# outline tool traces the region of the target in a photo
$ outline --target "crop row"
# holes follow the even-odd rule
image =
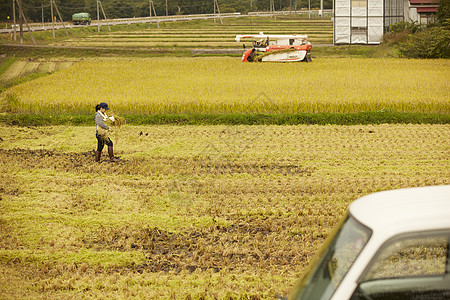
[[[219,37],[226,39],[235,38],[236,32],[218,32],[213,35],[207,32],[200,32],[196,33],[191,31],[183,34],[177,33],[153,33],[137,32],[133,32],[133,34],[129,34],[121,32],[118,32],[113,34],[109,34],[105,37],[93,35],[82,39],[93,39],[100,38],[98,39],[117,38],[161,38],[162,34],[164,37],[171,38],[215,38]],[[331,31],[321,29],[316,30],[311,32],[323,34],[328,34],[333,32]],[[270,34],[292,34],[292,32],[276,31],[271,31]],[[257,31],[252,33],[258,33]],[[310,34],[307,35],[310,36]]]
[[[86,47],[125,48],[139,48],[148,47],[160,49],[164,49],[168,48],[173,49],[178,47],[186,49],[194,48],[199,49],[203,48],[212,49],[231,49],[241,48],[243,43],[229,42],[207,42],[199,40],[197,41],[183,41],[169,40],[162,42],[158,41],[154,42],[148,41],[124,41],[120,40],[116,41],[104,40],[102,41],[95,41],[68,43],[60,43],[57,45],[64,46],[73,46],[77,47],[82,46]],[[313,42],[322,43],[326,43],[326,40],[319,40],[309,39]],[[246,47],[251,47],[251,42],[246,42]]]
[[[105,43],[116,42],[120,43],[127,42],[141,42],[145,43],[150,42],[161,42],[161,36],[110,36],[107,38],[95,36],[74,40],[69,40],[65,42],[77,42],[82,43],[91,42],[107,42]],[[208,45],[212,42],[234,43],[235,45],[239,45],[234,41],[234,37],[226,36],[215,36],[211,37],[199,36],[189,36],[185,37],[176,36],[164,37],[164,42],[171,42],[178,41],[189,43],[198,43],[205,42],[205,37],[209,43],[205,44]],[[307,39],[322,37],[322,35],[309,35]],[[249,42],[251,43],[251,39]]]
[[[68,39],[53,43],[53,45],[59,45],[112,46],[111,42],[120,45],[125,41],[117,37],[123,38],[127,36],[132,37],[145,34],[156,39],[154,44],[144,42],[143,40],[138,43],[128,44],[125,46],[132,47],[137,47],[141,46],[157,48],[174,47],[208,47],[227,48],[235,46],[234,36],[238,34],[247,34],[251,33],[256,34],[262,31],[266,33],[277,34],[306,34],[311,37],[311,42],[320,43],[331,43],[332,37],[332,23],[328,20],[309,20],[301,18],[272,20],[271,18],[246,19],[226,20],[224,25],[215,24],[212,20],[200,22],[185,22],[171,26],[165,23],[161,24],[161,28],[157,28],[155,23],[145,30],[105,32],[100,35],[95,34],[88,37],[89,41],[78,38]],[[222,44],[215,44],[214,42],[218,35],[224,34],[229,34]],[[167,37],[183,39],[193,39],[184,43],[174,45],[172,40]],[[196,32],[198,36],[193,36]]]
[[[239,48],[244,42],[247,46],[251,46],[252,40],[242,41],[241,43],[237,43],[234,41],[234,37],[225,38],[209,37],[204,38],[194,37],[187,38],[181,37],[155,37],[141,38],[137,39],[132,37],[113,37],[103,38],[96,36],[83,39],[71,39],[60,42],[54,43],[51,45],[58,46],[88,46],[127,47],[149,47],[156,48],[177,47],[200,48]],[[332,36],[330,33],[317,35],[313,34],[308,36],[308,41],[314,44],[315,43],[325,44],[330,43]]]
[[[98,102],[107,101],[117,114],[212,113],[315,113],[319,112],[350,113],[365,111],[392,111],[403,112],[448,113],[450,109],[448,101],[449,88],[447,78],[449,62],[445,60],[422,61],[418,60],[338,59],[318,59],[310,64],[241,64],[237,58],[156,58],[132,60],[110,59],[78,62],[69,68],[45,77],[12,88],[3,94],[1,103],[4,111],[23,113],[89,113]]]

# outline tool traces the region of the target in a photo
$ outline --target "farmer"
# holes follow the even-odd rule
[[[115,158],[113,152],[113,143],[108,136],[110,130],[110,126],[108,126],[105,122],[112,124],[115,121],[113,116],[109,117],[106,115],[106,111],[109,110],[107,103],[103,102],[95,106],[96,108],[95,120],[96,126],[96,136],[98,143],[97,150],[95,153],[95,161],[98,162],[100,161],[101,153],[103,149],[105,144],[108,146],[108,152],[111,162],[116,162],[120,159]]]

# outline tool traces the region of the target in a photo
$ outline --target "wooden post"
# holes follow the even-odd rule
[[[107,20],[107,18],[103,8],[102,5],[101,1],[100,0],[97,2],[99,2],[101,10],[102,10],[103,15],[108,27],[109,31],[111,31],[109,24]]]
[[[68,31],[67,30],[64,24],[64,22],[58,9],[55,1],[53,1],[53,3],[57,12],[61,22],[66,33],[67,37],[69,37]]]
[[[23,29],[22,6],[22,0],[18,0],[19,16],[19,28],[20,44],[23,44]]]
[[[158,29],[159,27],[159,23],[156,13],[154,4],[152,0],[149,1],[150,11],[150,20],[152,16],[152,9],[154,14],[154,15],[156,19]]]
[[[55,38],[55,31],[54,20],[53,5],[53,0],[50,0],[51,12],[52,28],[53,34],[53,38]]]
[[[292,19],[292,0],[290,0],[290,4],[289,9],[289,11],[290,9],[289,14],[291,17]]]
[[[13,0],[13,25],[14,41],[18,40],[17,39],[16,34],[16,14],[15,9],[16,3],[15,5],[16,0]]]
[[[221,22],[221,24],[223,24],[222,17],[221,19],[220,11],[219,7],[218,2],[217,0],[214,0],[214,24],[216,21],[216,17],[215,19],[216,11],[216,7],[217,9],[217,13],[218,11],[219,18]]]
[[[275,9],[274,0],[270,0],[270,12],[272,13],[271,17],[274,17],[276,20],[276,17],[274,13],[275,13]]]
[[[25,21],[26,25],[34,45],[36,42],[33,35],[30,27],[27,21],[23,12],[22,5],[22,0],[20,0],[18,1],[19,7],[19,13],[20,31],[20,43],[23,44],[23,21]]]
[[[97,16],[98,28],[98,32],[100,32],[100,26],[99,11],[99,0],[97,0]]]
[[[24,13],[23,15],[23,11],[22,9],[22,14],[23,20],[24,20],[26,24],[32,40],[34,42],[32,43],[36,45],[36,42],[33,35],[32,36],[32,31],[26,19]]]
[[[310,20],[311,16],[311,2],[312,1],[308,0],[308,17]]]

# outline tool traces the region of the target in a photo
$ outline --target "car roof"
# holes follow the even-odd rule
[[[450,185],[444,185],[442,186],[437,186],[410,188],[379,192],[362,197],[352,203],[349,207],[350,214],[363,224],[372,229],[375,233],[384,231],[389,232],[391,236],[407,232],[412,232],[426,230],[450,229]]]

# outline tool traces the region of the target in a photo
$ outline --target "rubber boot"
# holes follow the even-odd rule
[[[112,146],[108,146],[108,152],[110,159],[111,162],[117,162],[120,160],[118,159],[115,157],[114,158],[113,149],[113,147]]]
[[[95,162],[100,162],[101,152],[99,151],[95,151]]]

